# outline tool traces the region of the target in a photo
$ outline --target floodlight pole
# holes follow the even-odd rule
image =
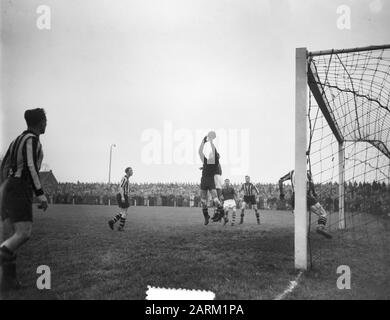
[[[307,270],[307,203],[306,199],[307,195],[307,160],[306,156],[307,144],[307,105],[308,91],[307,70],[308,72],[307,52],[307,48],[296,48],[296,86],[295,109],[295,197],[294,220],[294,227],[295,269]]]
[[[112,151],[113,147],[117,147],[116,146],[115,144],[111,144],[110,149],[109,167],[109,173],[108,182],[110,185],[111,181],[111,169],[112,155]]]

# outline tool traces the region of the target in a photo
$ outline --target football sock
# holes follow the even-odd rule
[[[7,260],[11,260],[14,256],[14,253],[4,245],[3,244],[0,248],[0,249],[3,253]]]
[[[114,224],[115,223],[121,218],[121,214],[119,212],[115,217],[114,216],[112,220]]]
[[[119,228],[123,229],[126,221],[126,218],[124,217],[120,217],[120,221]]]
[[[220,218],[223,218],[225,215],[223,207],[220,203],[217,208],[219,215]]]
[[[236,214],[236,210],[233,210],[232,215],[232,223],[230,224],[234,225],[235,224]]]
[[[14,262],[4,262],[2,266],[2,275],[0,281],[0,291],[6,291],[12,289],[16,289],[20,288],[20,284],[18,280],[17,281],[16,263]]]
[[[13,252],[7,247],[4,245],[0,247],[0,250],[4,252],[6,254],[10,256],[13,256]]]
[[[318,222],[318,227],[323,227],[323,228],[325,227],[327,222],[327,218],[325,217],[319,217]]]
[[[257,219],[257,223],[260,224],[260,216],[258,211],[256,210],[255,209],[255,214]]]

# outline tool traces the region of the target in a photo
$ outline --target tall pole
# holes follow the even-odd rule
[[[306,161],[307,137],[307,88],[307,52],[306,48],[298,48],[296,51],[296,86],[295,109],[295,198],[294,221],[295,230],[294,232],[295,262],[295,269],[306,270],[307,268],[307,203],[306,199],[307,195],[307,165]]]
[[[117,147],[116,146],[115,144],[111,144],[110,149],[109,167],[109,172],[108,183],[111,183],[111,169],[112,155],[112,151],[113,147]]]

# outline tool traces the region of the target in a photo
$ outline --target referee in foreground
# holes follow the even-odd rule
[[[33,216],[32,212],[33,194],[34,192],[40,203],[39,208],[45,211],[48,206],[47,199],[42,188],[39,176],[39,172],[43,157],[42,147],[38,137],[45,132],[47,122],[44,109],[38,108],[25,111],[24,117],[28,128],[11,143],[4,158],[0,168],[0,205],[1,217],[3,224],[3,233],[4,239],[0,246],[0,264],[1,268],[0,289],[2,292],[14,289],[19,289],[21,286],[17,279],[16,272],[16,252],[31,237]]]

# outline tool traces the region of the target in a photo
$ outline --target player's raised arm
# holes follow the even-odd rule
[[[215,160],[217,158],[216,149],[216,148],[213,142],[213,139],[209,139],[210,144],[211,146],[212,152],[214,156]]]
[[[308,186],[309,190],[315,198],[316,196],[317,198],[317,195],[315,191],[315,188],[314,183],[312,179],[312,176],[310,171],[307,172]]]
[[[289,180],[291,180],[293,171],[290,171],[290,172],[279,179],[279,187],[280,195],[280,199],[284,199],[284,196],[283,183]]]
[[[202,141],[199,147],[198,152],[201,162],[204,163],[205,157],[203,152],[204,148],[204,146],[207,140],[207,136],[205,136]]]

